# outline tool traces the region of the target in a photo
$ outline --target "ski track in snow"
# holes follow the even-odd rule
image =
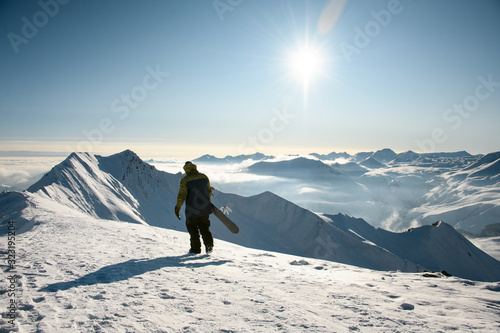
[[[185,255],[189,242],[187,233],[135,224],[96,219],[62,210],[57,211],[39,207],[32,210],[36,224],[31,231],[18,235],[17,261],[18,279],[16,298],[18,308],[14,331],[27,332],[255,332],[272,331],[295,332],[432,332],[459,331],[500,332],[500,283],[477,282],[454,277],[426,278],[422,274],[374,271],[321,260],[255,250],[216,240],[214,253],[210,255]],[[4,316],[0,321],[0,332],[8,332],[13,328]],[[6,277],[0,286],[0,293],[6,294]],[[8,300],[3,296],[2,311],[6,309]],[[7,244],[7,237],[0,237],[1,245]]]

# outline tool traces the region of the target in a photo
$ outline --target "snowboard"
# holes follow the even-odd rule
[[[213,213],[232,233],[237,234],[239,231],[239,227],[233,222],[218,208],[215,205],[211,204]]]

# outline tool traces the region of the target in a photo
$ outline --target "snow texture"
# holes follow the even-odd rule
[[[5,314],[0,321],[0,331],[39,332],[265,332],[274,331],[297,332],[434,332],[454,331],[497,332],[500,328],[500,284],[445,276],[437,272],[433,277],[425,277],[423,273],[403,273],[395,271],[375,271],[333,262],[252,249],[216,240],[216,251],[211,255],[188,255],[182,250],[188,242],[188,233],[137,224],[98,219],[37,195],[26,193],[29,210],[25,216],[37,222],[32,229],[17,236],[18,241],[15,282],[16,317],[12,326]],[[0,293],[7,295],[8,287],[3,278]],[[6,309],[8,297],[2,297],[2,309]],[[6,237],[0,237],[2,244],[6,244]]]

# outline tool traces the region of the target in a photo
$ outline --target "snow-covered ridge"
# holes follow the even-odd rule
[[[165,173],[144,162],[133,151],[127,150],[120,153],[106,157],[84,153],[73,153],[65,160],[55,167],[38,182],[29,187],[27,191],[52,199],[66,206],[71,207],[95,217],[154,225],[163,227],[174,228],[178,225],[171,216],[173,206],[165,204],[174,202],[177,195],[178,186],[181,176]]]
[[[240,227],[240,233],[234,236],[220,223],[212,218],[212,229],[215,237],[249,247],[309,257],[313,257],[378,270],[416,272],[424,269],[445,270],[454,275],[472,279],[489,281],[500,280],[500,263],[476,248],[452,228],[443,223],[439,226],[416,228],[410,233],[392,233],[373,228],[361,219],[354,219],[344,215],[330,215],[325,219],[270,192],[247,197],[215,191],[213,200],[216,205],[223,208]],[[4,223],[9,219],[18,219],[20,224],[24,220],[27,229],[36,223],[36,209],[25,203],[32,195],[63,206],[80,214],[104,219],[153,225],[165,228],[184,230],[184,225],[174,217],[173,210],[181,174],[171,174],[160,171],[144,162],[134,153],[128,150],[121,153],[106,157],[83,153],[75,153],[55,167],[23,195],[4,193],[0,195],[0,222]],[[393,244],[415,244],[409,248]],[[457,258],[457,254],[469,256]],[[451,244],[443,248],[444,243]]]

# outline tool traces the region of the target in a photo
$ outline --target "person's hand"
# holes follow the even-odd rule
[[[181,220],[181,218],[179,214],[180,213],[180,209],[181,207],[176,206],[175,209],[175,214],[178,219]]]

